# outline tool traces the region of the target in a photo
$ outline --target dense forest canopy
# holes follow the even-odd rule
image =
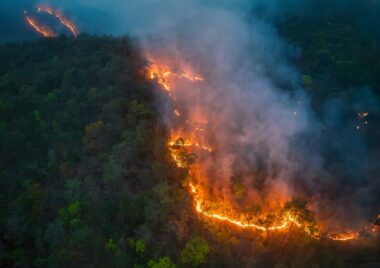
[[[156,83],[147,79],[146,71],[147,61],[132,40],[128,38],[98,37],[82,34],[76,39],[63,36],[31,42],[3,44],[0,48],[0,188],[0,265],[6,267],[221,267],[365,267],[357,265],[372,263],[379,266],[379,241],[358,245],[356,249],[324,241],[317,242],[295,230],[287,236],[269,237],[263,241],[248,233],[211,222],[204,222],[194,213],[191,199],[183,184],[186,177],[185,170],[177,168],[170,156],[166,144],[168,134],[160,116],[159,102],[166,97],[158,92]],[[378,39],[361,33],[344,18],[310,19],[294,16],[278,24],[280,35],[299,50],[299,55],[293,60],[303,74],[301,83],[308,92],[315,112],[328,127],[326,136],[339,140],[340,128],[329,125],[331,117],[325,116],[326,101],[333,99],[346,105],[340,115],[347,124],[344,128],[354,139],[367,140],[371,145],[371,150],[354,156],[355,161],[362,157],[378,160],[380,127],[378,107],[371,102],[380,96],[380,48]],[[328,169],[354,177],[353,173],[344,170],[348,163],[346,158],[336,160]],[[369,124],[356,129],[358,123],[357,114],[365,108],[369,109]],[[330,155],[341,152],[337,144],[324,153]],[[379,170],[377,164],[366,179],[373,180]],[[299,199],[296,204],[303,208],[307,206]],[[371,202],[380,204],[380,196]]]

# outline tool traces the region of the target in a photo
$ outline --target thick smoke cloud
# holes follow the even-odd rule
[[[244,203],[259,202],[269,196],[283,200],[287,199],[296,192],[293,181],[299,169],[298,163],[293,160],[291,144],[298,136],[307,130],[312,117],[308,107],[308,100],[297,85],[299,80],[298,73],[287,63],[286,56],[293,51],[279,39],[273,26],[260,20],[248,24],[238,8],[232,11],[224,7],[206,6],[193,6],[193,17],[166,29],[157,40],[149,38],[142,41],[146,50],[154,55],[153,60],[180,69],[181,65],[199,66],[200,71],[205,75],[205,81],[199,85],[178,85],[179,93],[174,95],[184,114],[190,122],[208,121],[209,137],[216,149],[216,153],[202,158],[203,183],[213,189],[213,194],[222,196],[225,200],[230,198],[232,185],[237,182],[243,183],[248,191]],[[278,87],[277,83],[295,86],[288,92]]]
[[[295,196],[307,196],[320,216],[331,219],[331,224],[336,225],[337,218],[349,225],[361,224],[373,212],[377,188],[374,184],[376,177],[368,175],[371,168],[377,170],[377,164],[370,164],[376,160],[375,156],[369,156],[367,140],[356,127],[360,123],[355,115],[369,108],[373,113],[378,102],[371,94],[369,90],[364,90],[347,100],[336,98],[326,102],[324,109],[317,120],[310,107],[308,98],[299,85],[300,77],[296,70],[287,62],[295,52],[279,38],[275,29],[268,21],[268,17],[273,16],[272,10],[260,19],[252,18],[249,24],[244,16],[246,10],[238,6],[232,9],[225,6],[201,5],[193,5],[189,17],[179,20],[171,27],[163,28],[165,34],[161,34],[161,42],[148,40],[144,42],[147,51],[157,51],[162,55],[195,65],[200,63],[208,80],[198,89],[184,87],[177,99],[190,114],[198,111],[211,117],[213,138],[216,148],[223,148],[212,157],[201,160],[208,164],[205,177],[210,178],[205,184],[214,187],[213,194],[218,193],[226,199],[232,184],[237,181],[242,181],[249,190],[246,199],[247,203],[270,197],[285,200]],[[372,100],[371,105],[367,101]]]
[[[270,2],[256,2],[252,9],[261,11],[260,19],[252,19],[248,25],[245,15],[248,8],[242,8],[248,2],[242,2],[233,8],[229,6],[197,5],[187,8],[189,16],[176,22],[172,27],[163,28],[166,32],[162,46],[147,41],[148,50],[161,49],[169,47],[169,57],[179,57],[181,61],[189,61],[196,66],[201,60],[205,75],[210,79],[199,93],[189,87],[179,98],[187,110],[199,110],[201,114],[212,115],[215,148],[223,148],[222,152],[204,161],[209,163],[207,177],[216,179],[205,183],[215,187],[214,193],[220,191],[225,199],[227,190],[220,189],[240,179],[250,191],[246,198],[247,203],[265,197],[284,199],[294,196],[306,196],[321,217],[330,219],[331,224],[335,226],[337,221],[352,226],[359,225],[376,213],[378,185],[376,174],[379,170],[376,153],[370,150],[368,137],[365,133],[368,129],[356,115],[368,109],[375,118],[379,102],[370,89],[363,89],[346,99],[335,98],[327,101],[320,115],[314,115],[308,102],[308,98],[298,84],[300,80],[299,73],[286,61],[295,54],[293,49],[283,42],[270,22],[283,16],[294,15],[304,16],[303,11],[312,8],[322,7],[324,3],[312,5],[303,1],[294,1],[294,8],[282,9]],[[338,1],[330,5],[336,14],[351,14]],[[326,8],[326,15],[331,11]]]

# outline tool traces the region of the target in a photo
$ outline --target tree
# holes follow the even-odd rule
[[[194,267],[196,267],[203,263],[207,262],[206,261],[207,256],[209,252],[209,246],[207,242],[207,241],[200,237],[194,237],[186,243],[185,248],[181,251],[180,256],[182,262],[185,263],[190,264]]]
[[[156,261],[152,260],[151,259],[148,263],[148,267],[151,268],[176,268],[176,266],[171,260],[169,257],[163,257]]]
[[[90,124],[85,127],[85,135],[83,139],[83,141],[85,145],[88,149],[98,149],[99,147],[99,138],[104,127],[104,122],[102,121],[97,121]]]

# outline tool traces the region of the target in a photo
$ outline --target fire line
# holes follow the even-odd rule
[[[296,226],[315,239],[321,238],[319,232],[312,232],[308,225],[299,220],[297,213],[291,212],[285,212],[279,219],[277,224],[267,225],[262,224],[252,221],[241,220],[237,218],[229,216],[221,212],[215,212],[208,209],[209,205],[204,206],[207,202],[202,195],[202,190],[195,182],[198,173],[196,163],[189,164],[189,159],[186,158],[186,153],[193,153],[196,149],[208,153],[215,151],[210,145],[204,144],[197,140],[199,133],[205,131],[204,127],[192,127],[199,125],[199,122],[191,122],[185,121],[191,126],[186,133],[180,129],[172,130],[172,134],[169,138],[168,145],[169,152],[177,167],[182,168],[188,168],[188,173],[189,177],[193,177],[188,184],[189,193],[193,201],[195,211],[202,216],[220,221],[227,222],[241,228],[267,232],[274,231],[281,231],[290,229],[292,226]],[[172,91],[175,80],[182,79],[192,83],[205,81],[203,77],[199,75],[195,75],[190,72],[175,72],[168,66],[152,63],[148,69],[148,78],[157,82],[160,87],[165,91],[175,104],[176,99]],[[335,241],[350,241],[359,239],[360,235],[358,231],[344,231],[335,233],[327,233],[326,238]],[[172,112],[178,117],[182,117],[181,112],[177,107]],[[208,121],[205,121],[204,125],[208,125]],[[371,230],[375,230],[372,226]]]
[[[49,27],[45,25],[40,24],[37,20],[32,17],[27,15],[25,11],[24,13],[25,15],[25,19],[28,25],[29,25],[38,33],[45,37],[52,37],[56,36],[56,33]]]
[[[73,22],[72,22],[67,18],[59,11],[49,6],[43,5],[41,5],[37,7],[37,12],[41,13],[42,12],[46,13],[57,18],[63,26],[65,26],[74,36],[76,38],[79,32],[77,28]]]

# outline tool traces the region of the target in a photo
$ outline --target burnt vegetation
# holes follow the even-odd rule
[[[194,213],[192,201],[183,185],[186,178],[186,170],[177,168],[171,160],[166,143],[168,134],[160,121],[154,82],[147,80],[145,70],[146,62],[128,38],[93,37],[84,34],[75,39],[63,37],[16,44],[5,44],[0,47],[0,188],[0,266],[13,267],[248,267],[362,267],[359,265],[378,265],[379,245],[368,244],[342,246],[330,241],[317,241],[295,228],[284,234],[247,231],[216,222],[204,222]],[[281,35],[304,49],[297,63],[305,74],[302,81],[305,88],[310,91],[315,109],[330,95],[339,95],[350,99],[353,91],[361,86],[370,86],[379,94],[380,48],[378,39],[358,34],[346,21],[335,18],[324,22],[291,17],[280,28]],[[314,232],[315,221],[304,200],[294,200],[287,204],[285,209],[295,209],[310,226],[310,232]],[[376,147],[380,128],[373,122],[362,135],[368,135]],[[379,120],[374,113],[371,121]],[[236,192],[243,191],[236,185]]]

